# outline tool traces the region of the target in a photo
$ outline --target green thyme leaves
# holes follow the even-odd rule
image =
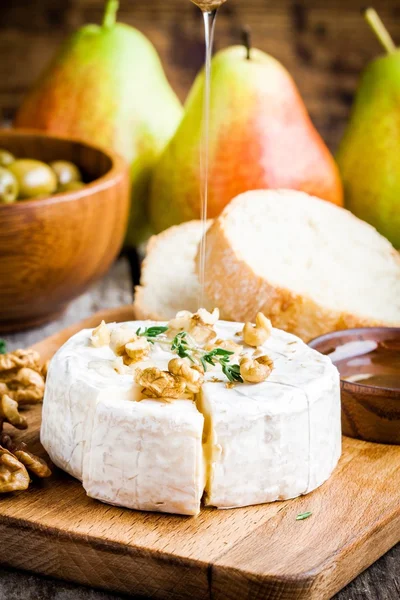
[[[142,331],[140,327],[138,329],[135,333],[139,336],[145,337],[149,342],[154,343],[154,338],[156,338],[160,335],[164,333],[168,330],[168,326],[152,326],[148,328],[146,328]]]
[[[238,364],[230,364],[230,359],[234,352],[219,348],[214,348],[214,349],[204,354],[199,358],[206,373],[209,364],[213,366],[218,363],[220,364],[223,372],[230,382],[244,382],[240,374],[240,368]]]
[[[172,341],[171,348],[172,351],[177,353],[180,358],[189,358],[193,362],[195,362],[192,356],[193,350],[190,346],[188,340],[187,333],[183,331],[176,335]]]
[[[305,513],[301,513],[296,516],[296,521],[304,520],[308,518],[312,515],[312,512],[303,512]]]
[[[240,374],[240,366],[237,364],[229,365],[231,364],[221,363],[223,372],[230,382],[238,382],[243,383],[243,380]]]
[[[209,366],[220,365],[223,373],[231,383],[243,382],[240,372],[240,366],[237,364],[231,364],[230,361],[234,352],[217,347],[209,351],[206,351],[197,346],[188,333],[184,331],[177,333],[170,343],[164,336],[157,340],[157,338],[168,331],[168,326],[152,326],[144,329],[140,328],[135,332],[139,336],[145,337],[149,342],[154,344],[156,340],[161,343],[170,345],[171,350],[177,354],[180,358],[187,358],[193,363],[201,365],[206,373]]]

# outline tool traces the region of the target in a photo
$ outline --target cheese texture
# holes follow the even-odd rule
[[[202,390],[195,401],[183,399],[165,403],[158,400],[142,399],[141,388],[135,383],[132,373],[119,375],[114,369],[115,355],[108,345],[96,348],[90,342],[91,330],[84,330],[72,337],[56,354],[50,363],[43,406],[41,441],[54,463],[81,481],[88,495],[108,503],[135,509],[193,515],[198,513],[203,495],[205,504],[222,508],[241,506],[291,498],[312,491],[329,477],[338,461],[341,450],[340,393],[338,372],[329,359],[308,347],[293,335],[275,329],[261,350],[274,360],[274,368],[267,381],[257,384],[240,383],[231,388],[226,387],[227,380],[218,367],[211,368],[206,374]],[[156,341],[148,359],[135,364],[134,368],[154,366],[164,370],[174,354]],[[242,329],[241,324],[219,321],[215,327],[218,337],[242,343],[236,333]],[[108,325],[109,329],[148,327],[155,322],[138,322]],[[244,352],[251,354],[254,349],[244,346]]]

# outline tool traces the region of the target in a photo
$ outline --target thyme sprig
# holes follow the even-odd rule
[[[171,345],[171,350],[177,353],[180,358],[188,358],[191,362],[195,362],[195,361],[192,355],[194,348],[189,345],[189,341],[187,332],[183,331],[177,334],[173,339]]]
[[[304,520],[308,518],[312,515],[312,512],[308,511],[307,512],[301,513],[296,516],[296,519],[297,521]]]
[[[216,363],[220,364],[223,372],[230,382],[244,382],[240,374],[240,368],[238,364],[230,364],[230,357],[235,353],[221,348],[216,348],[204,354],[200,357],[200,361],[203,367],[205,372],[207,371],[207,364],[215,365]]]
[[[215,348],[210,351],[205,351],[194,344],[192,338],[184,331],[178,333],[174,338],[171,345],[171,350],[176,352],[180,358],[188,358],[191,362],[201,364],[205,373],[210,365],[220,364],[223,372],[230,382],[243,382],[240,372],[240,368],[238,364],[230,364],[230,359],[234,352],[219,348]],[[192,340],[192,345],[189,344]]]
[[[156,338],[160,335],[164,333],[168,330],[168,326],[153,326],[146,328],[142,331],[140,326],[136,332],[137,336],[145,337],[150,343],[154,344]]]
[[[143,329],[139,328],[136,332],[137,335],[144,337],[152,344],[156,342],[169,345],[172,351],[176,353],[180,358],[188,358],[191,362],[202,366],[205,373],[209,365],[214,366],[218,363],[221,367],[222,371],[229,381],[233,383],[238,382],[243,382],[240,372],[240,366],[237,364],[231,364],[230,361],[234,352],[220,348],[215,348],[209,351],[203,350],[195,341],[188,332],[182,331],[176,334],[174,338],[170,342],[164,335],[168,330],[168,326],[153,326]]]

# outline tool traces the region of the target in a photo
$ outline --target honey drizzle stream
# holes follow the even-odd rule
[[[210,101],[211,79],[211,63],[212,51],[217,9],[210,11],[203,11],[205,38],[205,69],[203,109],[200,158],[201,182],[201,212],[200,216],[202,223],[202,236],[200,244],[199,276],[200,284],[200,292],[198,302],[198,308],[204,307],[205,287],[206,261],[206,242],[207,220],[208,196],[209,170],[209,139],[210,117]]]

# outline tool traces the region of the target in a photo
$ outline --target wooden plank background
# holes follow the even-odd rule
[[[360,0],[229,0],[221,10],[217,24],[216,47],[221,48],[239,41],[241,27],[247,23],[253,31],[253,45],[272,54],[284,63],[294,76],[316,125],[331,148],[335,149],[342,133],[348,114],[359,73],[368,60],[380,52],[379,46],[360,15],[360,10],[366,3]],[[100,22],[104,0],[0,0],[0,107],[5,118],[11,118],[29,85],[34,81],[63,39],[74,29],[87,22]],[[202,21],[198,9],[187,0],[121,0],[119,19],[136,26],[150,38],[161,55],[168,77],[183,101],[203,59]],[[400,0],[375,0],[375,6],[388,26],[395,40],[400,41]]]

